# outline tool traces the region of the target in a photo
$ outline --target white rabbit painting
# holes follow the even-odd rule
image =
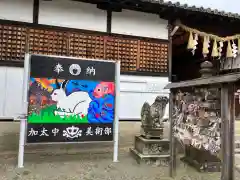
[[[54,111],[54,114],[59,116],[62,118],[69,116],[79,116],[83,118],[83,117],[87,115],[90,102],[91,102],[91,98],[89,96],[87,92],[83,92],[81,91],[75,92],[67,96],[63,87],[64,85],[64,83],[62,83],[61,86],[60,86],[52,92],[51,97],[53,101],[57,102],[57,110]],[[55,83],[58,84],[58,83],[59,82]]]

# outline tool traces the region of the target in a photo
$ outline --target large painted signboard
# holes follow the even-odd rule
[[[84,59],[79,59],[38,55],[30,55],[30,73],[28,93],[28,106],[27,129],[27,143],[47,143],[70,142],[103,141],[113,141],[113,127],[115,108],[115,62],[107,61],[100,61]]]

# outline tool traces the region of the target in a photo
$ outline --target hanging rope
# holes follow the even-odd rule
[[[210,44],[211,39],[213,42],[212,52],[211,56],[214,57],[218,57],[220,58],[222,54],[223,43],[226,42],[227,42],[227,48],[226,57],[237,57],[237,53],[238,55],[240,52],[240,34],[238,34],[231,36],[222,37],[209,33],[204,32],[193,28],[191,28],[183,24],[179,21],[178,20],[175,24],[179,27],[183,29],[185,31],[189,33],[189,36],[187,49],[192,50],[193,56],[195,52],[195,50],[198,48],[196,47],[198,43],[197,40],[199,40],[192,37],[202,37],[203,39],[203,46],[202,53],[204,57],[208,57],[207,56],[211,50],[209,50],[211,42]],[[234,41],[234,40],[238,40],[237,46]]]
[[[180,23],[176,25],[180,27],[184,30],[188,32],[196,33],[197,34],[202,37],[203,37],[207,36],[213,40],[215,40],[225,42],[233,40],[240,39],[240,34],[238,34],[231,36],[222,37],[209,33],[203,32],[193,28],[191,28],[187,26]]]

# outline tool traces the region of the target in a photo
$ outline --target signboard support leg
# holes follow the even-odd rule
[[[25,135],[27,118],[26,114],[27,116],[28,98],[28,88],[29,70],[29,54],[27,54],[25,55],[24,64],[24,70],[23,87],[23,97],[22,95],[23,109],[22,115],[25,116],[22,118],[21,116],[20,121],[20,131],[19,144],[18,161],[18,168],[23,168],[24,166],[24,153],[25,139]]]
[[[23,168],[24,166],[24,154],[25,138],[25,131],[26,123],[25,125],[26,119],[21,119],[20,122],[20,132],[19,145],[18,160],[18,168]]]
[[[120,61],[118,61],[116,62],[115,75],[115,89],[116,87],[115,96],[115,109],[114,126],[114,149],[113,158],[113,162],[118,162],[118,150],[119,134],[119,105],[120,89]]]

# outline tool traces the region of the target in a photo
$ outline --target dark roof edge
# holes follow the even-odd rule
[[[169,1],[165,2],[162,0],[140,0],[143,2],[147,2],[155,4],[163,5],[163,6],[179,8],[183,9],[197,12],[201,12],[211,14],[217,15],[225,17],[233,18],[238,19],[240,19],[240,14],[236,13],[227,12],[223,11],[220,11],[216,9],[206,8],[202,7],[190,6],[186,4],[181,5],[180,2],[172,3],[174,2]]]

